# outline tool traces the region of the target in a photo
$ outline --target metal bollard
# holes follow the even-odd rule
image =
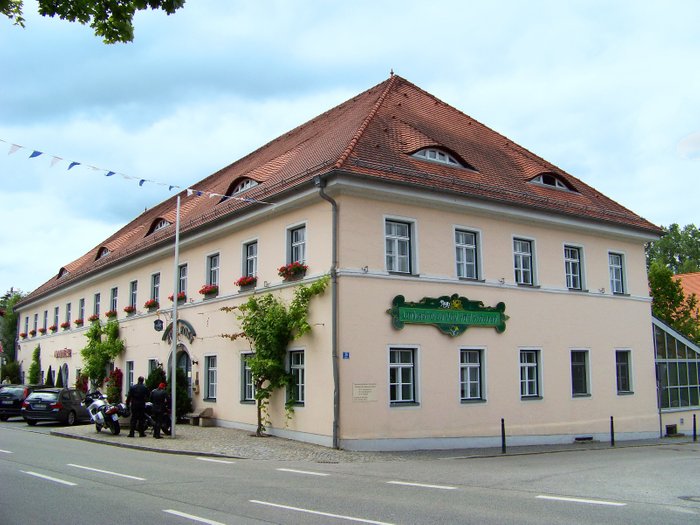
[[[501,428],[502,454],[506,454],[506,436],[505,429],[504,418],[501,418]]]
[[[696,442],[697,440],[697,431],[696,414],[693,414],[693,441]]]
[[[610,446],[613,447],[615,446],[614,424],[614,420],[613,416],[610,416]]]

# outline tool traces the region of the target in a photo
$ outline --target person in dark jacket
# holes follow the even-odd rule
[[[166,413],[168,401],[168,397],[166,391],[165,392],[166,384],[164,383],[160,383],[157,389],[151,392],[150,399],[152,406],[152,411],[154,422],[154,428],[153,437],[157,439],[161,438],[160,433],[162,426],[163,418]]]
[[[134,431],[137,427],[141,437],[145,437],[145,404],[148,397],[148,390],[144,383],[144,376],[139,376],[137,384],[131,386],[128,393],[126,401],[131,410],[130,431],[127,437],[134,437]]]

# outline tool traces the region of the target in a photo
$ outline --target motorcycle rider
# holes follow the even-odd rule
[[[144,383],[144,376],[139,376],[137,384],[131,386],[128,393],[126,401],[131,410],[130,431],[127,437],[134,437],[134,431],[138,426],[139,435],[145,438],[145,404],[148,397],[148,390]]]
[[[151,392],[150,399],[152,406],[154,425],[153,437],[157,439],[161,438],[160,433],[162,425],[162,421],[166,411],[168,400],[167,392],[165,391],[166,385],[165,383],[160,383],[157,389]]]

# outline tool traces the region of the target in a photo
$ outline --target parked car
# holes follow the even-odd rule
[[[0,421],[6,421],[11,417],[21,417],[21,409],[22,403],[29,394],[36,388],[35,386],[17,385],[0,385]]]
[[[90,416],[88,410],[83,404],[85,397],[84,393],[74,388],[42,388],[34,391],[22,402],[21,415],[31,427],[39,421],[58,421],[70,425],[83,421],[90,421]]]

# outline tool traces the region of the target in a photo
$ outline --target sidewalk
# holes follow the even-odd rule
[[[130,448],[143,449],[165,453],[199,455],[230,458],[325,463],[350,463],[460,458],[503,457],[501,448],[484,448],[398,452],[357,452],[341,450],[275,437],[257,437],[248,431],[217,427],[203,427],[180,424],[176,426],[176,437],[163,436],[162,440],[155,440],[150,433],[145,437],[128,438],[126,431],[115,437],[107,430],[97,433],[94,424],[62,428],[51,431],[51,435],[83,440]],[[508,446],[506,456],[574,451],[611,449],[609,442],[593,442],[557,445]],[[616,449],[645,446],[686,445],[700,446],[700,441],[694,444],[690,435],[669,438],[634,441],[616,441]]]

